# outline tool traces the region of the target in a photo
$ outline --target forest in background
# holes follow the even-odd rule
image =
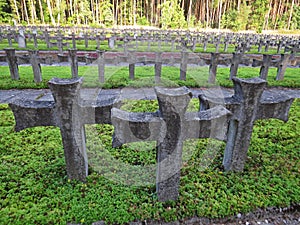
[[[252,29],[260,32],[263,30],[276,30],[280,29],[293,30],[300,29],[300,0],[0,0],[0,23],[29,25],[38,24],[48,24],[56,26],[69,25],[86,25],[98,27],[125,26],[131,25],[154,26],[164,28],[208,28],[231,29],[235,31]]]

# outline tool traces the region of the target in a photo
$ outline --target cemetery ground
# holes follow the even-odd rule
[[[178,201],[159,202],[155,193],[155,184],[142,186],[129,185],[138,180],[148,180],[153,178],[140,172],[138,168],[156,163],[155,143],[132,143],[116,149],[111,147],[113,129],[112,125],[86,125],[87,148],[91,149],[96,146],[106,150],[101,152],[88,151],[89,158],[102,160],[101,170],[91,166],[86,183],[67,179],[63,149],[59,128],[51,127],[28,128],[18,133],[14,132],[15,121],[12,113],[7,104],[0,104],[0,151],[1,157],[0,174],[0,193],[1,199],[0,224],[56,224],[77,223],[89,224],[102,220],[109,224],[122,224],[134,221],[148,221],[149,225],[153,220],[166,222],[198,217],[213,218],[203,221],[219,223],[226,221],[235,224],[240,220],[245,224],[252,221],[243,215],[256,210],[276,207],[275,214],[282,209],[299,210],[300,194],[300,163],[299,159],[300,139],[300,100],[296,99],[292,105],[287,123],[274,119],[256,121],[249,151],[247,163],[244,172],[224,172],[222,168],[222,160],[225,143],[209,139],[187,140],[184,144],[183,154],[187,159],[181,171],[180,192]],[[112,74],[102,86],[89,73],[91,67],[79,67],[79,75],[85,78],[85,87],[93,87],[114,88],[128,86],[137,87],[154,86],[153,75],[155,70],[151,67],[136,67],[136,79],[133,81],[128,79],[128,67],[120,68],[115,72],[115,67],[106,67],[105,73]],[[8,67],[0,66],[1,78],[0,89],[46,88],[47,82],[54,75],[63,78],[70,77],[70,67],[43,67],[43,81],[39,84],[33,83],[32,67],[20,66],[20,81],[11,80]],[[202,85],[208,81],[208,67],[189,68],[186,81],[179,81],[179,69],[175,67],[163,67],[162,72],[163,85],[197,87],[196,79]],[[275,81],[276,71],[270,68],[268,79],[269,86],[300,88],[298,69],[288,68],[283,81]],[[157,111],[158,104],[154,99],[146,101],[127,101],[123,107],[124,109],[139,112]],[[233,86],[228,79],[229,68],[219,67],[217,77],[218,84],[227,87]],[[258,68],[240,67],[238,77],[255,77],[259,72]],[[218,149],[217,156],[210,160],[208,146]],[[189,106],[189,111],[197,110],[199,106],[195,98]],[[128,166],[122,168],[115,160],[122,162]],[[235,221],[237,215],[242,216]]]
[[[105,72],[106,80],[104,83],[100,83],[97,75],[98,71],[97,66],[78,66],[78,75],[84,77],[84,82],[83,87],[94,88],[104,88],[106,89],[124,87],[152,87],[156,85],[154,75],[155,71],[153,66],[136,66],[135,71],[135,79],[131,80],[128,75],[128,66],[119,67],[113,66],[105,66]],[[209,71],[208,66],[201,66],[189,67],[187,73],[186,80],[179,80],[179,68],[175,66],[165,66],[162,68],[161,85],[170,87],[185,86],[193,88],[202,87],[209,87],[217,85],[224,87],[233,87],[232,81],[227,78],[231,70],[227,67],[219,67],[217,71],[217,84],[212,84],[208,83]],[[70,75],[71,71],[70,66],[42,66],[42,77],[43,79],[41,83],[34,83],[32,68],[29,66],[19,66],[20,80],[12,80],[10,77],[9,66],[0,66],[1,81],[0,85],[0,89],[35,89],[48,88],[48,81],[55,76],[61,78],[71,78]],[[299,69],[297,68],[287,68],[285,74],[285,80],[276,80],[277,68],[270,68],[267,80],[269,86],[295,88],[300,88]],[[247,78],[256,77],[259,73],[260,68],[246,67],[240,67],[238,70],[238,77],[243,78]]]

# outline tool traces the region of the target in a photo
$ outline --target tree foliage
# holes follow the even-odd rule
[[[166,0],[161,6],[161,24],[162,28],[184,28],[186,25],[186,23],[183,10],[181,8],[177,0]]]
[[[166,28],[200,27],[225,28],[236,30],[253,29],[259,31],[266,29],[299,29],[300,25],[300,0],[193,0],[0,0],[0,23],[13,23],[13,21],[22,24],[41,24],[48,23],[54,25],[62,25],[67,24],[104,26],[121,25],[143,25],[160,26]]]

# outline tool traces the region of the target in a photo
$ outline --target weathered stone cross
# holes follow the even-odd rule
[[[80,98],[80,90],[82,82],[82,78],[70,79],[62,79],[54,78],[48,82],[55,101],[28,101],[21,99],[13,103],[9,103],[14,115],[16,123],[15,130],[18,131],[31,127],[40,126],[56,126],[60,128],[64,150],[67,174],[69,179],[77,179],[81,181],[85,181],[88,171],[88,166],[86,149],[85,144],[85,133],[84,126],[85,124],[106,123],[111,124],[111,110],[115,98],[111,96],[106,96],[102,99],[91,100],[94,102],[83,102]],[[96,92],[96,99],[98,95]]]
[[[113,139],[113,147],[118,147],[126,143],[144,141],[156,141],[157,145],[157,165],[156,188],[159,201],[176,200],[178,196],[179,192],[180,171],[182,163],[182,153],[183,141],[189,138],[215,138],[221,140],[225,139],[230,112],[222,106],[218,106],[201,112],[186,112],[189,103],[192,97],[191,91],[184,87],[175,89],[156,87],[155,90],[159,105],[159,111],[151,113],[134,113],[125,111],[115,108],[112,109],[112,123],[115,127],[115,131]]]
[[[243,79],[233,77],[234,89],[234,95],[231,97],[224,98],[226,108],[234,114],[230,120],[227,138],[227,143],[223,159],[223,163],[225,170],[242,171],[246,162],[248,149],[249,147],[255,120],[261,119],[276,118],[284,121],[288,121],[288,113],[291,105],[294,99],[292,97],[285,95],[281,92],[275,93],[271,93],[264,90],[266,86],[267,82],[259,78]],[[201,108],[206,110],[219,104],[224,104],[224,102],[205,96],[200,96]]]

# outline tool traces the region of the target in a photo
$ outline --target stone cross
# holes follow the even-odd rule
[[[263,54],[263,60],[262,65],[260,69],[260,76],[258,76],[262,79],[267,80],[268,73],[271,62],[272,56],[273,55]]]
[[[236,77],[238,70],[239,65],[242,59],[243,53],[233,53],[233,56],[230,69],[230,79],[231,81],[233,77]]]
[[[19,72],[18,67],[17,58],[15,54],[15,49],[11,48],[8,48],[4,49],[6,54],[6,58],[9,66],[11,78],[14,80],[19,80]]]
[[[279,54],[282,48],[286,45],[286,41],[284,40],[280,40],[278,43],[277,49],[277,53]]]
[[[42,81],[42,74],[41,67],[38,56],[38,50],[30,50],[29,53],[30,58],[30,62],[32,67],[34,77],[34,81],[37,83],[43,82]]]
[[[180,71],[180,80],[186,80],[187,67],[189,54],[188,51],[184,50],[186,49],[184,47],[181,52],[181,56]]]
[[[161,78],[162,62],[162,52],[156,52],[155,55],[155,81],[156,83],[160,83],[161,82]]]
[[[233,115],[230,121],[227,137],[227,143],[224,155],[223,164],[225,170],[238,171],[242,171],[246,162],[248,149],[249,147],[255,120],[262,119],[276,118],[284,121],[288,121],[288,113],[291,105],[294,99],[291,97],[285,95],[281,92],[277,94],[271,93],[264,91],[267,83],[266,81],[259,78],[242,79],[234,77],[233,79],[234,87],[234,95],[231,97],[224,98],[226,108],[233,113]],[[221,103],[218,100],[211,98],[200,96],[202,109],[207,109]]]
[[[34,43],[34,47],[37,48],[38,48],[37,39],[37,34],[38,36],[37,29],[38,28],[34,27],[32,32]]]
[[[22,29],[19,30],[18,41],[18,47],[21,48],[25,48],[27,47],[26,43],[26,39],[24,34],[24,30]]]
[[[108,45],[110,49],[115,49],[115,37],[110,37],[108,40]]]
[[[100,83],[104,83],[105,81],[105,51],[97,50],[97,54],[98,56],[97,60],[98,68],[98,73],[99,81]]]
[[[129,79],[134,80],[135,78],[135,70],[136,56],[134,52],[130,51],[127,54],[128,58],[127,56],[127,60],[129,64]]]
[[[49,47],[50,49],[51,44],[50,43],[50,36],[47,30],[46,30],[43,32],[45,41],[48,49]]]
[[[284,75],[287,67],[290,60],[290,54],[281,54],[281,58],[279,64],[278,62],[278,67],[277,71],[276,80],[282,80],[284,79]]]
[[[211,53],[211,57],[209,69],[209,76],[208,83],[215,83],[216,79],[217,70],[219,59],[220,53]]]
[[[88,48],[89,35],[86,33],[84,35],[85,48]]]
[[[118,147],[126,143],[144,141],[156,141],[157,145],[157,165],[156,188],[159,201],[177,200],[179,192],[180,170],[182,163],[182,151],[183,141],[189,138],[206,138],[211,137],[221,140],[225,140],[228,118],[230,112],[220,105],[207,111],[186,113],[187,107],[192,97],[191,92],[185,87],[174,89],[170,88],[156,87],[155,90],[159,105],[159,111],[152,113],[148,112],[144,113],[136,113],[128,112],[115,108],[112,109],[112,124],[114,125],[115,131],[113,138],[113,147]],[[218,132],[213,132],[213,127],[217,128]]]
[[[57,44],[58,50],[60,54],[63,54],[63,37],[59,32],[57,39]]]
[[[73,31],[71,37],[72,35],[72,48],[75,49],[76,49],[76,39],[75,34]]]
[[[10,33],[8,33],[7,36],[9,47],[12,47],[12,34]]]
[[[15,130],[18,131],[31,127],[42,126],[56,126],[60,128],[64,150],[67,174],[69,179],[76,179],[84,182],[88,173],[88,166],[86,149],[85,144],[85,135],[84,124],[111,123],[111,110],[115,97],[107,96],[98,96],[97,99],[92,102],[85,102],[80,99],[80,90],[83,78],[69,79],[62,79],[54,78],[48,82],[51,90],[54,100],[46,101],[39,100],[31,101],[20,99],[15,102],[9,104],[14,114],[16,123]]]
[[[78,78],[78,62],[77,53],[77,49],[70,49],[68,50],[69,54],[69,59],[71,66],[71,70],[72,78]]]

